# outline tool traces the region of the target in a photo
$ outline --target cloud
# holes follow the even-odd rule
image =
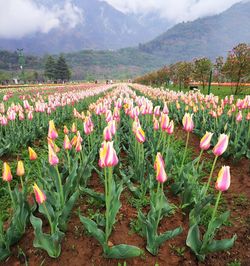
[[[224,11],[234,4],[242,0],[226,0],[222,1],[218,0],[125,0],[104,0],[116,8],[124,12],[132,12],[136,14],[146,14],[153,11],[159,13],[161,17],[165,18],[168,20],[176,23],[184,21],[193,20],[197,18],[210,15],[217,14]]]
[[[83,21],[82,11],[74,5],[73,5],[71,1],[65,1],[62,6],[55,5],[49,8],[44,5],[39,4],[32,0],[0,0],[0,38],[11,38],[16,39],[21,38],[29,34],[38,32],[47,33],[51,30],[60,26],[61,25],[71,28],[75,26]]]

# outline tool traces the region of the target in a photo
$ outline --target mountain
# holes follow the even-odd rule
[[[218,15],[198,19],[191,22],[180,23],[171,28],[153,40],[149,42],[139,46],[140,50],[147,53],[164,58],[166,63],[173,63],[182,60],[191,60],[196,57],[206,56],[212,59],[220,55],[225,56],[229,50],[230,50],[240,42],[250,43],[250,21],[249,17],[250,11],[250,1],[247,2],[241,2],[232,6],[231,8]]]
[[[169,26],[168,22],[158,17],[157,14],[150,14],[146,16],[136,16],[132,14],[125,14],[119,11],[104,1],[94,0],[72,0],[71,3],[81,11],[82,16],[81,23],[79,23],[73,28],[67,27],[63,24],[59,27],[52,30],[47,33],[40,33],[30,34],[20,39],[0,39],[0,49],[13,51],[19,48],[24,48],[25,53],[40,55],[47,53],[71,52],[86,49],[104,50],[107,49],[116,49],[131,46],[136,46],[140,43],[143,43],[152,39],[166,30]],[[37,4],[42,4],[49,8],[56,5],[61,7],[64,1],[56,0],[37,0]]]

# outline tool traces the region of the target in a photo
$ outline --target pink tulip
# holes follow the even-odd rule
[[[118,164],[118,157],[117,157],[115,149],[113,147],[113,142],[107,142],[105,140],[102,144],[102,147],[100,148],[99,155],[99,166],[102,168],[106,167],[110,167],[114,166]]]
[[[216,189],[220,191],[224,191],[228,190],[228,189],[230,185],[230,167],[228,166],[223,166],[220,171],[219,171],[217,180],[215,186]]]
[[[163,159],[160,153],[158,151],[154,165],[154,169],[156,170],[156,178],[158,182],[163,183],[167,180],[167,176],[165,170],[165,164]]]
[[[138,127],[135,132],[135,134],[137,141],[141,143],[145,142],[145,133],[142,129],[141,127]]]
[[[194,127],[193,119],[191,118],[193,118],[193,114],[190,115],[189,113],[185,113],[185,114],[182,120],[183,128],[184,130],[188,132],[192,132]]]
[[[68,135],[65,135],[64,140],[64,144],[63,145],[65,150],[71,150],[72,146],[69,139]]]
[[[171,120],[167,128],[167,130],[166,130],[169,135],[173,134],[174,130],[174,124],[173,120]]]
[[[10,182],[12,179],[13,178],[12,175],[10,167],[8,164],[9,163],[4,162],[3,166],[2,177],[3,181]]]
[[[49,159],[49,161],[50,165],[54,166],[58,164],[59,162],[59,160],[55,152],[51,146],[49,145],[48,144],[49,151],[49,155],[48,153]]]
[[[53,140],[55,140],[58,136],[58,134],[55,127],[53,120],[50,120],[49,123],[48,137]]]
[[[169,116],[166,114],[162,113],[161,116],[160,120],[161,128],[163,131],[166,131],[169,125]]]
[[[236,122],[238,122],[242,121],[243,115],[242,117],[242,113],[240,110],[236,116]]]
[[[205,135],[204,135],[200,141],[200,149],[203,150],[208,150],[210,148],[211,142],[210,144],[213,134],[214,133],[208,132],[207,131]]]
[[[213,149],[213,151],[214,155],[219,156],[223,154],[227,148],[229,140],[229,137],[225,134],[221,134],[219,137],[219,139],[217,143]]]
[[[112,134],[111,130],[109,126],[106,126],[104,129],[103,134],[104,140],[107,141],[111,141],[112,139]]]
[[[38,204],[41,204],[46,201],[46,196],[44,192],[38,187],[36,183],[35,183],[33,187],[33,188],[35,195],[36,200]]]

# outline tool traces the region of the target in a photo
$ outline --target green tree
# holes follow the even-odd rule
[[[197,82],[198,81],[202,83],[203,90],[205,89],[205,85],[209,78],[209,75],[212,68],[212,64],[209,58],[203,57],[204,58],[195,59],[194,62],[194,71],[193,69],[194,78]]]
[[[213,79],[218,82],[218,86],[220,86],[221,81],[222,83],[223,78],[223,74],[222,70],[224,65],[224,60],[222,56],[218,56],[215,61],[214,66],[214,75],[213,73],[214,78]]]
[[[250,79],[250,46],[244,43],[242,43],[235,46],[231,52],[229,52],[229,53],[223,68],[223,72],[228,79],[232,82],[233,82],[237,83],[235,84],[234,95],[238,94],[241,90],[241,83],[244,82],[248,82]]]
[[[56,66],[56,78],[62,80],[69,80],[71,76],[71,73],[65,59],[63,55],[60,55],[60,56],[57,61]]]
[[[44,73],[45,77],[49,78],[48,79],[52,80],[56,79],[56,63],[53,57],[52,56],[48,56],[48,57],[45,64],[45,69]]]

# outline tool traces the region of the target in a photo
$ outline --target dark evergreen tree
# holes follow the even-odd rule
[[[45,69],[44,74],[48,79],[52,80],[56,79],[56,63],[53,57],[52,56],[48,56],[48,57],[45,64]]]
[[[71,75],[69,68],[64,57],[62,56],[64,55],[60,55],[60,56],[57,61],[56,66],[56,78],[62,80],[69,80]]]

